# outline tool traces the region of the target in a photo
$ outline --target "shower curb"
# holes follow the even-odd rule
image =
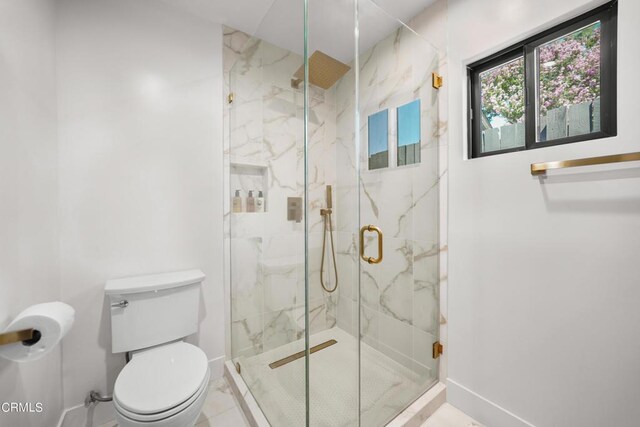
[[[434,385],[417,399],[395,418],[386,425],[386,427],[419,427],[446,402],[446,384],[439,382]]]
[[[228,382],[234,395],[238,402],[246,419],[251,427],[269,427],[270,425],[259,406],[240,375],[231,361],[227,360],[224,365],[224,377]]]
[[[428,419],[440,406],[446,402],[446,385],[439,381],[432,387],[418,398],[413,403],[386,425],[386,427],[418,427]],[[224,365],[224,376],[230,385],[232,392],[238,401],[243,412],[251,427],[269,427],[270,425],[240,374],[238,374],[235,367],[232,362],[228,360]]]

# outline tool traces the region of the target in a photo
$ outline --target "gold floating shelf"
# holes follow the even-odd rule
[[[531,164],[531,175],[545,175],[547,170],[556,169],[561,169],[575,167],[614,163],[618,163],[632,161],[640,161],[640,152],[636,152],[632,153],[629,153],[603,156],[570,160],[535,163]]]
[[[10,332],[0,333],[0,345],[4,345],[16,343],[26,341],[33,339],[33,335],[34,331],[33,329],[23,329],[25,330],[12,331]]]

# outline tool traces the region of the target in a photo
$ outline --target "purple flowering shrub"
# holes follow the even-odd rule
[[[540,60],[540,111],[543,116],[550,109],[592,101],[600,95],[600,25],[586,28],[569,36],[541,46],[539,50]]]
[[[489,120],[497,116],[503,117],[511,123],[516,123],[524,120],[524,60],[522,57],[487,71],[481,74],[480,78],[481,82],[481,99],[483,111]]]
[[[540,114],[544,116],[551,109],[592,101],[600,96],[600,41],[601,31],[599,22],[539,47],[539,92]],[[502,117],[510,123],[516,123],[524,120],[524,61],[522,57],[481,74],[481,92],[483,112],[489,120],[498,116]]]

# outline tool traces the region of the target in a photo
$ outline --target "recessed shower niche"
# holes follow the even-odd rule
[[[230,162],[230,177],[229,181],[232,198],[237,196],[241,198],[241,211],[233,210],[233,199],[232,202],[232,208],[231,212],[235,214],[244,213],[250,213],[254,214],[265,213],[268,211],[268,169],[266,163],[252,162],[245,159],[232,159]],[[263,210],[255,209],[252,211],[247,210],[247,199],[250,193],[256,201],[262,193]]]

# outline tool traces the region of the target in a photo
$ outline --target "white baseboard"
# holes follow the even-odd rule
[[[535,427],[535,426],[502,407],[494,403],[453,380],[447,378],[447,401],[452,405],[461,410],[471,417],[483,424],[492,427]]]
[[[110,401],[87,407],[82,404],[65,409],[61,415],[57,427],[74,427],[99,426],[115,419],[115,414],[113,406]]]
[[[211,374],[211,380],[222,378],[224,374],[224,370],[225,356],[223,355],[209,360],[209,366]]]
[[[73,408],[69,408],[63,409],[56,427],[63,427],[65,418],[66,417],[68,412],[73,410],[77,408],[78,407],[71,407]]]

